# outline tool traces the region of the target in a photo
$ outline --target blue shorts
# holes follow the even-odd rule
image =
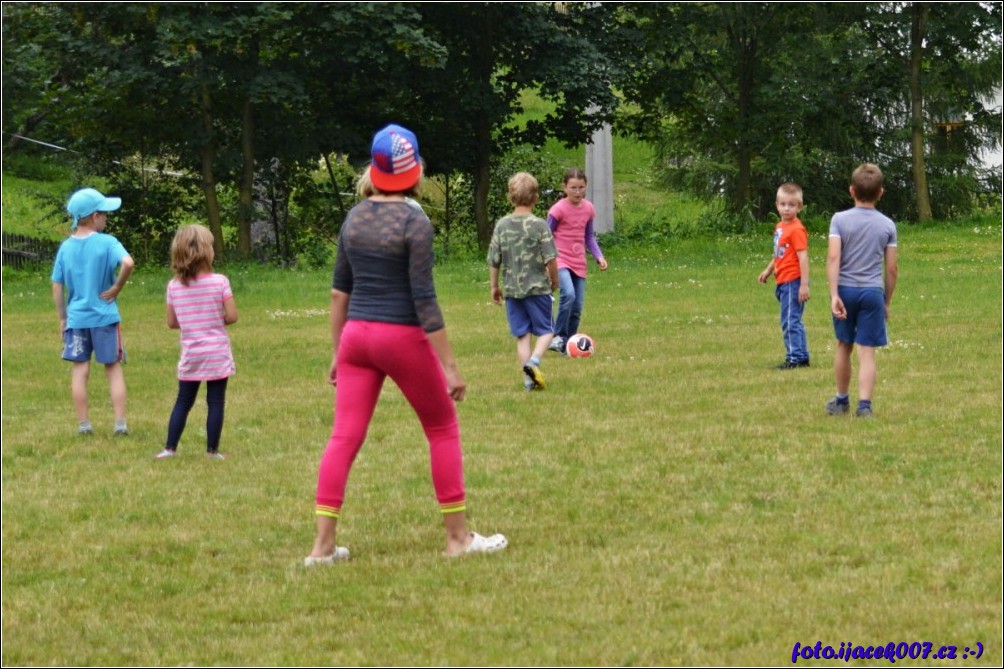
[[[553,306],[553,296],[549,295],[535,295],[524,298],[506,298],[506,312],[511,334],[515,337],[519,338],[531,333],[537,336],[553,334],[552,314]]]
[[[843,343],[874,347],[885,346],[888,342],[887,337],[884,300],[884,290],[880,288],[860,288],[838,287],[838,294],[846,309],[847,315],[845,320],[833,319],[836,338]]]
[[[120,335],[119,323],[111,325],[93,328],[68,328],[64,333],[64,347],[61,359],[76,363],[89,362],[93,353],[96,360],[100,363],[107,365],[124,362],[126,358]]]

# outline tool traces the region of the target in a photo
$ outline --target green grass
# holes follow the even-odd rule
[[[1002,656],[1001,599],[1001,227],[900,228],[901,277],[890,324],[891,345],[880,351],[875,421],[827,417],[821,407],[832,392],[832,337],[825,296],[824,237],[810,240],[814,292],[805,316],[814,367],[781,374],[771,368],[784,356],[772,290],[755,282],[769,255],[770,236],[678,241],[645,250],[612,249],[609,272],[591,274],[583,326],[599,347],[588,361],[546,357],[547,391],[525,394],[503,311],[490,303],[485,268],[457,262],[437,269],[437,288],[470,394],[460,410],[472,529],[507,534],[512,545],[502,554],[447,561],[420,428],[396,389],[388,383],[350,483],[338,540],[353,550],[353,559],[332,569],[306,570],[299,566],[312,541],[315,470],[331,427],[332,392],[324,381],[330,354],[326,312],[330,273],[228,267],[242,319],[231,331],[239,371],[228,391],[223,463],[204,459],[204,401],[194,409],[177,459],[155,462],[176,390],[177,334],[163,326],[164,271],[139,270],[122,295],[131,435],[115,441],[104,376],[95,368],[90,382],[94,439],[76,437],[67,365],[61,361],[46,271],[4,275],[2,329],[3,665],[788,665],[794,642],[867,645],[917,641],[986,648],[977,666],[1000,665]]]

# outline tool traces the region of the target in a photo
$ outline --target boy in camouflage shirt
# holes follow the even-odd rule
[[[538,183],[530,173],[521,172],[514,175],[508,182],[508,199],[514,206],[514,212],[497,221],[487,255],[493,303],[501,304],[504,294],[507,318],[511,333],[517,340],[517,353],[524,377],[524,388],[529,391],[545,389],[545,381],[540,368],[541,360],[553,338],[552,311],[554,290],[558,288],[557,254],[552,234],[546,222],[533,214],[533,207],[538,201]],[[500,268],[502,270],[504,291],[499,282]],[[533,335],[537,338],[531,352],[531,344]]]

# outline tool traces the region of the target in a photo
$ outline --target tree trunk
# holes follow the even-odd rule
[[[930,8],[926,3],[914,2],[911,7],[912,16],[910,66],[909,80],[911,100],[911,133],[912,167],[916,197],[917,217],[919,222],[931,221],[933,217],[926,178],[923,94],[921,79],[922,60],[924,53],[924,42]]]
[[[735,28],[735,38],[738,52],[742,54],[739,65],[738,78],[738,128],[739,126],[737,153],[738,165],[738,175],[735,194],[734,211],[740,214],[750,203],[752,192],[752,153],[749,140],[752,116],[754,109],[754,87],[755,69],[757,62],[757,43],[755,35],[748,31],[744,20]],[[759,216],[760,212],[755,210],[755,215]],[[759,202],[755,208],[759,210]]]
[[[254,150],[254,127],[253,105],[249,97],[245,97],[243,104],[241,144],[243,163],[238,202],[238,256],[242,259],[247,259],[251,257],[251,225],[254,212],[253,190],[255,169]]]
[[[210,230],[214,238],[214,251],[217,257],[221,257],[224,249],[223,242],[223,235],[218,197],[215,189],[216,181],[213,168],[216,152],[215,141],[213,137],[213,117],[211,100],[207,86],[203,85],[200,106],[203,128],[206,137],[200,150],[201,158],[202,185],[206,201],[207,216]]]
[[[473,173],[474,188],[473,201],[477,238],[480,247],[486,249],[490,242],[493,230],[493,222],[489,220],[488,209],[488,195],[491,187],[490,178],[492,135],[492,125],[488,110],[483,107],[476,113],[475,126],[475,150]],[[494,54],[492,16],[481,14],[483,24],[480,33],[472,46],[472,51],[476,56],[477,75],[479,84],[489,91],[494,73]]]

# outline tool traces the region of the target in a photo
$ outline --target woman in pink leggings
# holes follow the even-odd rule
[[[502,534],[484,536],[468,531],[460,431],[454,402],[463,400],[466,388],[448,340],[433,281],[433,229],[428,218],[411,198],[416,195],[422,175],[417,137],[405,128],[391,124],[374,135],[371,164],[360,180],[359,194],[366,198],[348,213],[340,233],[333,278],[331,316],[333,358],[328,379],[336,388],[335,416],[332,434],[320,464],[316,498],[316,539],[305,566],[326,565],[349,558],[348,548],[336,546],[336,532],[350,468],[364,441],[384,381],[388,376],[398,385],[419,418],[429,444],[433,483],[446,529],[446,555],[504,550],[508,542]]]

